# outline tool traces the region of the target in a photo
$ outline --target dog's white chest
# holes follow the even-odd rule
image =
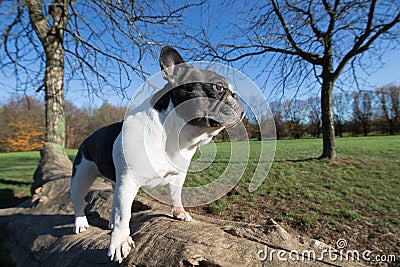
[[[162,184],[175,183],[181,183],[175,179],[184,178],[190,163],[190,161],[196,150],[195,146],[190,148],[182,147],[182,143],[180,139],[180,126],[176,125],[176,121],[167,122],[160,120],[160,114],[153,109],[144,109],[144,110],[127,116],[124,121],[123,130],[115,142],[114,147],[113,156],[116,167],[121,169],[138,183],[140,187],[151,187]]]

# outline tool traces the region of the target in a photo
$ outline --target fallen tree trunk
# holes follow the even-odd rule
[[[354,266],[359,264],[339,258],[334,261],[327,253],[325,258],[319,256],[330,249],[327,245],[317,241],[290,234],[272,220],[262,226],[258,225],[214,219],[194,214],[194,221],[189,223],[178,221],[172,218],[168,207],[148,198],[138,196],[134,202],[130,224],[131,234],[135,242],[136,246],[121,265],[126,266],[288,266],[296,265],[313,266]],[[16,207],[0,210],[0,265],[35,266],[119,266],[106,256],[111,232],[107,228],[109,215],[111,214],[113,193],[109,185],[101,182],[95,182],[86,198],[88,205],[86,211],[91,226],[87,231],[77,235],[72,233],[74,219],[69,190],[70,167],[60,168],[61,159],[54,164],[56,169],[50,167],[53,163],[49,161],[42,166],[42,181],[31,199]],[[52,148],[47,147],[46,155],[50,157]],[[315,255],[304,253],[306,251],[314,251]],[[57,179],[52,179],[51,175],[57,174]]]

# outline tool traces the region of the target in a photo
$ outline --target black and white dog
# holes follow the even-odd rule
[[[124,121],[107,126],[96,131],[81,144],[74,162],[73,172],[71,182],[71,194],[75,215],[74,233],[84,232],[89,226],[84,212],[85,204],[84,198],[89,188],[96,178],[100,176],[112,181],[114,189],[113,209],[108,226],[113,229],[108,254],[112,260],[120,262],[128,255],[134,243],[130,235],[129,223],[131,215],[131,205],[140,187],[150,187],[162,184],[168,185],[173,217],[186,221],[191,221],[191,216],[184,210],[181,200],[181,191],[191,159],[195,152],[197,147],[207,143],[223,129],[231,127],[239,123],[244,115],[244,110],[227,79],[213,71],[195,68],[186,64],[180,54],[171,47],[164,47],[160,54],[160,63],[163,77],[168,83],[159,91],[144,103],[127,114]]]

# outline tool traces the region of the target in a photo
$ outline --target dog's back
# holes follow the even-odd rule
[[[123,122],[121,121],[104,127],[97,130],[91,135],[84,140],[79,149],[73,165],[73,172],[72,177],[74,178],[76,170],[81,162],[83,157],[87,160],[91,161],[95,163],[101,175],[102,176],[111,180],[115,181],[115,168],[114,163],[112,157],[112,153],[113,145],[116,139],[120,133],[122,129]]]

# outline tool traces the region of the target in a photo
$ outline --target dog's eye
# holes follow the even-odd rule
[[[217,83],[213,85],[213,89],[220,93],[221,92],[224,90],[224,87],[222,83]]]

